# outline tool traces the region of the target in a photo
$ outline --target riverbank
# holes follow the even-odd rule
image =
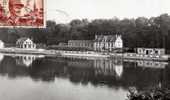
[[[119,58],[129,60],[140,60],[155,61],[167,61],[169,60],[169,56],[167,55],[145,55],[133,53],[107,53],[109,52],[105,53],[101,52],[89,51],[84,52],[78,51],[57,51],[60,52],[61,56],[65,57],[80,58],[95,58],[93,57],[98,58],[117,58],[115,59]]]
[[[56,51],[60,53],[62,57],[70,57],[74,58],[72,57],[77,58],[108,58],[111,56],[109,54],[105,55],[107,54],[98,53],[100,52],[88,51],[83,52],[81,51]]]
[[[2,53],[10,53],[23,54],[30,54],[43,55],[52,55],[50,56],[54,55],[52,56],[57,56],[61,55],[53,50],[38,49],[28,49],[14,48],[1,48],[0,51]]]
[[[167,61],[169,60],[169,56],[167,55],[144,55],[133,53],[111,53],[107,52],[107,53],[102,52],[88,51],[69,51],[57,50],[53,50],[37,49],[30,49],[14,48],[2,48],[1,47],[0,52],[5,53],[10,53],[27,54],[35,54],[40,55],[57,56],[67,57],[76,58],[93,58],[91,59],[96,58],[120,58],[134,60],[141,60],[158,61]]]

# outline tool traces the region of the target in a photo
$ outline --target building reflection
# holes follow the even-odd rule
[[[132,62],[137,64],[135,65],[139,67],[150,68],[165,68],[168,64],[168,62],[152,61],[144,60],[125,60],[125,62]]]
[[[68,66],[75,67],[84,68],[82,67],[86,68],[91,67],[92,69],[93,65],[93,61],[91,60],[75,59],[69,59],[68,61],[67,59]]]
[[[19,66],[18,67],[14,58],[9,56],[4,56],[4,58],[1,62],[0,65],[0,75],[2,76],[6,76],[10,78],[25,77],[29,75],[29,71],[27,67]]]
[[[120,79],[123,73],[123,65],[116,65],[115,68],[116,75],[117,75]]]
[[[98,59],[94,60],[94,62],[95,74],[98,75],[98,74],[101,75],[99,74],[107,75],[111,75],[121,77],[122,73],[123,75],[123,70],[122,59],[115,59],[109,60],[111,59],[104,59],[106,60],[102,59],[103,60],[99,59]]]
[[[165,67],[168,63],[167,62],[163,62],[153,61],[137,61],[137,66],[144,67],[157,68],[165,68]]]
[[[0,53],[0,61],[1,63],[4,58],[4,54]]]
[[[96,76],[97,75],[112,76],[121,77],[123,73],[123,70],[122,59],[96,59],[90,60],[84,59],[86,60],[80,59],[73,59],[68,61],[68,66],[71,67],[84,68],[88,69],[86,68],[90,68],[94,70]]]
[[[163,63],[163,67],[159,66],[164,62],[160,62],[160,65],[154,68],[154,64],[158,63],[156,62],[151,62],[153,63],[152,66],[146,65],[147,64],[143,65],[137,64],[140,62],[134,61],[129,62],[125,61],[125,62],[121,59],[97,59],[93,60],[70,60],[68,61],[67,59],[68,64],[67,71],[67,75],[70,80],[75,83],[79,83],[86,84],[90,82],[91,83],[94,85],[98,85],[102,84],[113,87],[122,87],[126,89],[128,89],[129,86],[134,86],[138,88],[139,90],[143,90],[143,89],[152,87],[160,84],[161,83],[169,83],[170,80],[166,78],[167,79],[164,79],[170,71],[170,70],[167,69],[167,65],[166,64],[164,65]],[[167,84],[164,84],[164,86],[167,86]]]
[[[34,61],[38,58],[42,58],[45,56],[41,55],[18,55],[14,58],[16,58],[16,64],[21,65],[28,67],[31,66],[31,65],[33,62]]]

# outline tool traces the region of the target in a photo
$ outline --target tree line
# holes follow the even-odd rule
[[[7,43],[11,44],[15,44],[16,40],[21,37],[29,37],[33,39],[36,43],[40,43],[48,45],[56,45],[61,42],[66,42],[69,40],[77,39],[80,40],[93,40],[95,37],[95,35],[113,35],[118,34],[122,35],[122,38],[124,43],[124,47],[133,48],[137,47],[162,48],[170,49],[168,45],[169,42],[170,44],[170,15],[166,14],[162,14],[162,15],[155,17],[148,18],[144,17],[133,18],[131,19],[126,18],[121,20],[115,17],[111,19],[95,19],[91,21],[88,21],[88,19],[75,19],[70,22],[71,23],[63,24],[56,24],[56,22],[52,21],[47,21],[47,27],[45,28],[1,28],[0,31],[0,39]]]

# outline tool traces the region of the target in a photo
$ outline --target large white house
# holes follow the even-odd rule
[[[94,50],[97,51],[112,51],[116,49],[122,49],[123,47],[123,41],[121,37],[121,35],[96,35],[95,37],[94,46]]]
[[[29,49],[35,49],[36,48],[36,44],[34,43],[33,42],[31,39],[23,37],[23,38],[18,39],[16,43],[16,45],[18,48]]]

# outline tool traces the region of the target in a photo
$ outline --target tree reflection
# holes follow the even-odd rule
[[[15,59],[14,59],[10,57],[6,57],[8,56],[4,57],[4,60],[1,62],[0,67],[0,73],[1,75],[5,75],[11,78],[22,77],[28,76],[29,75],[28,70],[26,67],[20,66],[16,66],[16,64]]]

